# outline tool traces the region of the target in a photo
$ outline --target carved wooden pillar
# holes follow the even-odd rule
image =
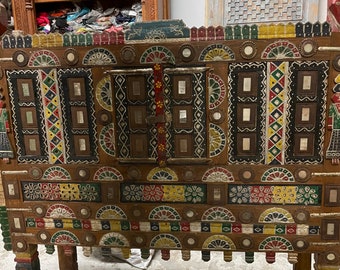
[[[35,12],[35,5],[34,0],[22,0],[18,1],[12,1],[12,5],[13,15],[15,30],[20,30],[28,34],[32,34],[36,33],[37,29],[36,27]]]
[[[141,3],[142,3],[142,7],[143,21],[152,21],[156,20],[169,19],[170,15],[169,14],[169,8],[170,0],[142,0]]]
[[[78,270],[77,253],[76,246],[58,246],[58,254],[59,266],[59,270]]]
[[[16,257],[15,258],[16,265],[16,269],[25,270],[40,270],[40,263],[37,249],[37,245],[33,244],[29,244],[27,248],[24,252],[15,252]]]
[[[311,269],[311,254],[309,253],[299,253],[298,255],[298,259],[297,263],[294,264],[293,270],[307,270]]]

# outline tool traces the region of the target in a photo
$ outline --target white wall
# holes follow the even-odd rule
[[[193,27],[193,26],[197,27],[204,26],[205,24],[205,0],[171,0],[170,15],[171,19],[181,19],[185,22],[188,27]]]

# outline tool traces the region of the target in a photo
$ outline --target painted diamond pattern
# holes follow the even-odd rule
[[[267,112],[268,117],[267,122],[269,123],[267,133],[271,136],[268,136],[267,148],[268,148],[266,156],[266,163],[272,165],[279,164],[283,164],[283,153],[282,148],[283,142],[284,126],[282,125],[284,118],[284,105],[286,93],[284,75],[286,71],[287,65],[285,62],[269,62],[269,76],[270,80],[269,87],[269,97],[268,114]]]
[[[46,70],[41,69],[41,82],[42,84],[41,88],[43,99],[44,113],[44,117],[48,136],[47,136],[49,148],[49,164],[60,164],[65,163],[65,157],[64,148],[65,150],[63,133],[61,129],[62,125],[62,120],[57,116],[61,115],[61,107],[55,104],[61,104],[59,96],[60,96],[56,79],[57,73],[56,69]]]

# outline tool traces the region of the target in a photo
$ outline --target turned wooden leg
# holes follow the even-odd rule
[[[58,254],[59,266],[59,270],[78,270],[77,253],[76,246],[58,246]]]
[[[16,266],[16,270],[40,270],[40,263],[38,255],[37,246],[38,245],[33,244],[29,244],[27,250],[23,252],[15,252],[16,257],[15,258]]]
[[[293,269],[296,270],[307,270],[311,269],[311,254],[309,253],[299,253],[298,256],[298,262],[295,264]]]

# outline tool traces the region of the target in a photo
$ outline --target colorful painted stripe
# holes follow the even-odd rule
[[[244,224],[236,223],[214,222],[213,223],[207,222],[165,221],[150,221],[152,222],[117,220],[89,220],[67,219],[32,218],[26,218],[26,227],[30,228],[49,229],[70,229],[94,231],[114,231],[119,232],[123,231],[146,232],[186,232],[209,233],[243,234],[285,235],[318,235],[320,232],[320,227],[301,224]]]
[[[322,185],[242,185],[230,184],[228,187],[228,204],[254,204],[271,205],[275,204],[290,205],[320,205],[321,203]]]
[[[98,183],[70,183],[38,182],[27,182],[25,181],[21,183],[22,192],[24,201],[72,201],[95,202],[101,202],[101,185]]]
[[[207,199],[207,190],[206,185],[202,184],[171,185],[167,185],[141,184],[121,184],[121,201],[124,202],[173,202],[188,203],[199,204],[206,203]]]

